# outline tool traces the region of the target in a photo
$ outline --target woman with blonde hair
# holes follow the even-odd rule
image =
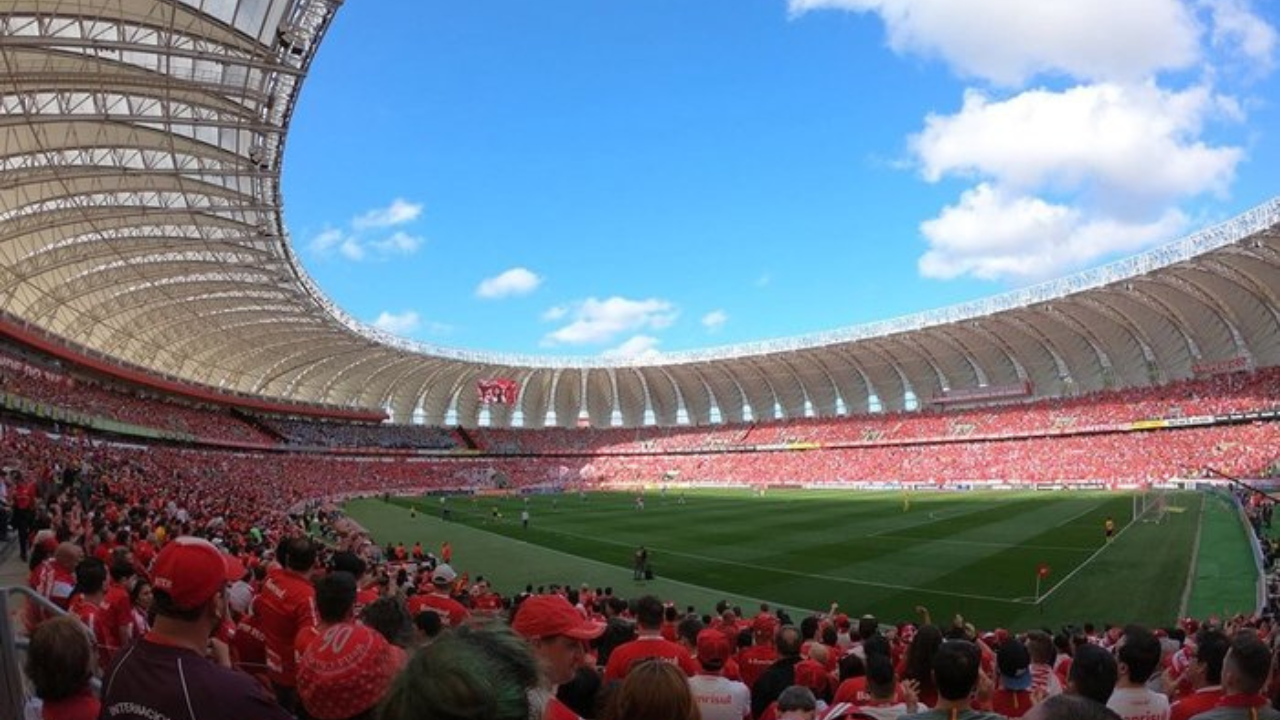
[[[627,673],[625,679],[613,695],[605,710],[602,720],[701,720],[700,711],[693,697],[687,677],[678,666],[657,658],[650,658],[634,664]]]

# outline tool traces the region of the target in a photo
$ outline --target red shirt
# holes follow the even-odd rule
[[[474,610],[483,612],[492,613],[500,612],[503,608],[503,603],[502,598],[499,594],[490,592],[476,596],[473,604]]]
[[[122,586],[112,583],[107,590],[102,605],[101,620],[103,624],[105,636],[111,640],[111,645],[116,648],[123,647],[131,635],[133,623],[132,605],[128,591]]]
[[[730,656],[725,662],[723,666],[719,671],[722,676],[730,680],[741,682],[741,672],[736,659]],[[694,660],[698,663],[699,669],[699,674],[709,674],[699,659],[695,656]]]
[[[742,682],[751,688],[762,673],[779,658],[774,645],[754,645],[741,651],[737,657]]]
[[[37,493],[35,483],[28,481],[18,483],[14,488],[12,494],[12,502],[15,510],[20,510],[33,509],[35,506]]]
[[[42,720],[97,720],[100,710],[100,703],[97,697],[87,686],[83,691],[68,698],[56,701],[47,701],[43,703],[41,713]]]
[[[1054,671],[1057,675],[1061,685],[1065,688],[1067,687],[1070,670],[1073,660],[1072,656],[1063,654],[1055,658],[1054,667]]]
[[[314,628],[318,622],[314,599],[314,587],[308,579],[298,572],[284,569],[273,569],[268,574],[255,604],[255,612],[259,620],[259,626],[265,638],[268,675],[273,683],[290,687],[294,686],[296,668],[295,639],[300,632],[308,628]]]
[[[696,674],[699,668],[696,662],[685,648],[658,636],[641,636],[614,649],[610,655],[606,667],[604,679],[606,683],[623,679],[633,664],[640,660],[650,658],[659,658],[678,665],[689,678]]]
[[[408,609],[411,616],[415,617],[423,611],[430,610],[435,612],[448,621],[450,627],[456,627],[466,622],[470,615],[469,610],[460,603],[448,596],[432,593],[420,595],[415,595],[408,601]]]
[[[153,546],[149,541],[143,540],[139,540],[133,544],[133,552],[135,561],[135,565],[144,568],[149,567],[156,554]]]
[[[544,707],[542,716],[543,720],[582,720],[582,718],[575,713],[567,706],[557,698],[552,697]]]
[[[354,616],[359,617],[365,607],[375,602],[379,599],[379,593],[377,587],[371,586],[357,591],[354,607]]]
[[[88,601],[83,594],[78,593],[73,597],[70,607],[70,612],[80,620],[88,629],[93,638],[98,655],[100,668],[106,668],[118,646],[109,635],[103,621],[103,606],[99,604]]]
[[[1218,685],[1202,688],[1196,691],[1171,705],[1169,720],[1187,720],[1193,716],[1213,709],[1224,696],[1223,686]]]
[[[847,679],[840,683],[834,695],[833,704],[844,703],[862,705],[871,700],[871,696],[866,690],[866,676],[860,676]]]
[[[1009,718],[1018,718],[1025,714],[1034,705],[1030,691],[1015,691],[1000,689],[994,692],[991,702],[993,711]]]
[[[28,584],[33,591],[65,610],[69,609],[71,597],[75,584],[74,574],[58,565],[54,558],[48,558],[29,573]],[[53,615],[34,602],[25,604],[27,609],[24,621],[29,635],[41,623]]]
[[[266,639],[260,628],[258,618],[252,615],[246,615],[239,621],[231,648],[232,652],[233,663],[240,669],[256,677],[266,678]]]

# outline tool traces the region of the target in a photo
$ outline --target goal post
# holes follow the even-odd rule
[[[1162,524],[1166,518],[1168,509],[1168,491],[1163,488],[1147,488],[1136,494],[1133,499],[1133,520],[1148,523]]]

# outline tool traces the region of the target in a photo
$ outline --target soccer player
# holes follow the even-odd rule
[[[1114,520],[1109,515],[1104,522],[1104,531],[1106,542],[1109,543],[1114,539],[1116,529]]]

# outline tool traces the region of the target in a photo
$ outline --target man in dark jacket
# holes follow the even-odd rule
[[[752,688],[752,712],[755,717],[760,717],[770,704],[777,700],[783,690],[795,684],[794,667],[801,659],[802,636],[798,627],[787,625],[779,629],[774,640],[778,658],[756,681]]]

